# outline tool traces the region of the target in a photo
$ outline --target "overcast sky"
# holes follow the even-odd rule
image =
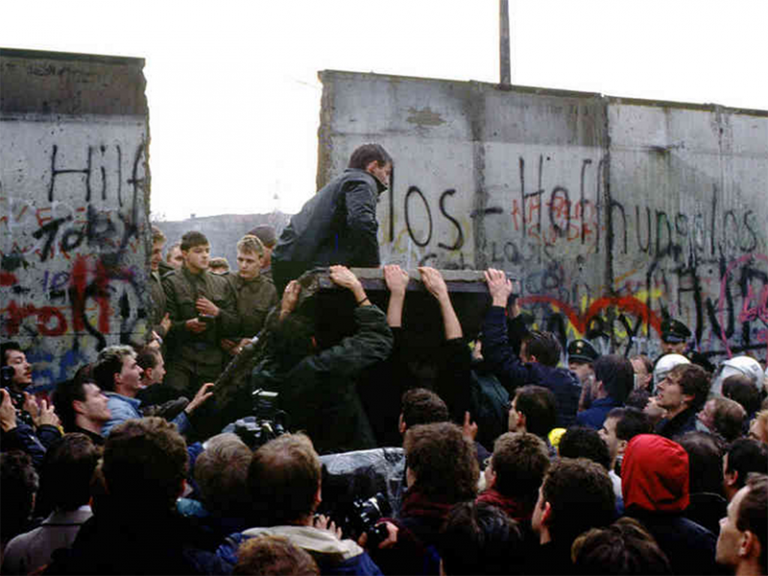
[[[317,71],[330,69],[498,83],[498,0],[235,0],[170,2],[136,0],[129,2],[79,0],[43,1],[3,1],[0,16],[0,45],[6,47],[144,57],[151,130],[152,212],[170,220],[223,213],[295,212],[314,191],[321,87]],[[620,1],[616,0],[510,0],[512,39],[512,80],[514,84],[595,92],[616,96],[717,104],[768,110],[768,32],[768,1],[738,0],[719,3],[683,0]]]

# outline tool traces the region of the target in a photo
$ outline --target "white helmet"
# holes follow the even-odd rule
[[[682,364],[690,364],[690,361],[686,357],[679,354],[666,354],[659,359],[656,364],[653,375],[654,387],[658,386],[661,381],[665,379],[667,374],[675,367]]]
[[[712,394],[721,395],[723,381],[727,378],[734,375],[741,374],[747,376],[759,391],[762,387],[764,375],[762,368],[757,360],[747,356],[741,355],[725,360],[721,363],[716,374],[711,390]]]

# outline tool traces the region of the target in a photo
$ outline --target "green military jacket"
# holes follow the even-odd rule
[[[272,279],[261,275],[249,280],[242,279],[237,273],[229,273],[224,276],[231,284],[236,296],[237,304],[237,311],[240,321],[240,329],[238,335],[242,338],[251,338],[259,333],[263,326],[268,312],[279,300]]]
[[[170,272],[163,276],[162,281],[166,299],[166,310],[169,314],[171,325],[167,340],[169,362],[191,363],[209,365],[221,365],[224,358],[223,352],[219,346],[220,339],[237,336],[240,324],[237,314],[235,294],[229,282],[224,278],[204,271],[197,275],[192,275],[184,265],[181,269]],[[185,328],[185,322],[198,316],[196,301],[201,296],[208,298],[220,309],[219,315],[211,321],[210,328],[199,334],[194,334]]]
[[[151,271],[149,278],[149,282],[150,294],[152,302],[150,307],[151,312],[149,316],[151,329],[155,331],[160,337],[164,338],[165,334],[160,324],[166,312],[166,299],[165,292],[162,285],[161,274],[159,271]]]

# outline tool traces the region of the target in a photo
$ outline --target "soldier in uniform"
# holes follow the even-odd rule
[[[162,251],[167,238],[160,229],[152,225],[152,250],[150,260],[151,270],[149,280],[150,293],[152,301],[150,317],[150,325],[156,336],[159,337],[161,342],[165,338],[170,326],[170,322],[166,309],[166,298],[162,283],[161,277],[164,273],[162,269],[164,263],[163,258]],[[166,271],[173,269],[166,265]]]
[[[264,324],[268,312],[279,300],[274,284],[271,278],[261,273],[265,252],[265,248],[259,238],[253,235],[246,235],[237,243],[237,256],[238,270],[235,274],[229,273],[225,275],[235,292],[237,312],[240,322],[238,338],[221,340],[221,347],[232,355],[238,354],[244,345],[254,336],[258,335]]]
[[[706,355],[693,349],[689,345],[689,339],[692,335],[690,329],[684,324],[677,319],[668,318],[661,323],[662,340],[661,344],[662,354],[654,363],[658,362],[659,358],[666,354],[679,354],[687,358],[689,361],[702,367],[710,373],[714,371],[715,367],[709,360]]]
[[[171,322],[167,342],[168,349],[166,382],[177,390],[179,394],[193,397],[203,382],[214,382],[223,369],[225,354],[219,345],[220,339],[238,334],[240,323],[237,316],[235,296],[232,287],[226,278],[208,273],[210,245],[205,235],[195,230],[184,234],[181,244],[184,264],[180,269],[172,271],[163,277],[163,286],[166,297],[166,308]]]
[[[589,341],[581,339],[577,339],[568,344],[567,353],[568,368],[577,375],[582,388],[580,397],[578,410],[581,411],[588,409],[591,405],[592,397],[592,385],[594,381],[594,374],[593,363],[600,355],[595,348]]]
[[[688,340],[691,336],[691,332],[686,325],[676,319],[668,318],[662,322],[661,326],[662,338],[661,348],[663,354],[668,354],[672,353],[676,354],[685,355],[688,348]]]

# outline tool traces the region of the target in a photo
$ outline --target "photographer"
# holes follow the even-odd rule
[[[40,464],[46,447],[50,445],[62,435],[58,427],[60,423],[53,406],[44,399],[39,407],[34,397],[25,391],[32,383],[32,367],[17,342],[4,342],[0,347],[0,360],[2,375],[3,400],[11,405],[5,410],[6,416],[3,420],[3,431],[2,438],[3,450],[22,449],[31,455],[36,466]],[[11,408],[14,414],[12,419],[10,414]]]
[[[298,547],[310,553],[317,562],[321,574],[381,574],[379,568],[359,544],[351,540],[342,538],[341,531],[323,515],[315,515],[315,511],[322,500],[321,487],[321,463],[309,437],[303,434],[285,434],[261,446],[254,454],[248,470],[247,484],[251,499],[252,520],[255,527],[230,535],[218,550],[217,555],[233,565],[238,562],[238,546],[250,538],[266,535],[283,537]],[[394,526],[388,524],[388,529],[394,532]]]

